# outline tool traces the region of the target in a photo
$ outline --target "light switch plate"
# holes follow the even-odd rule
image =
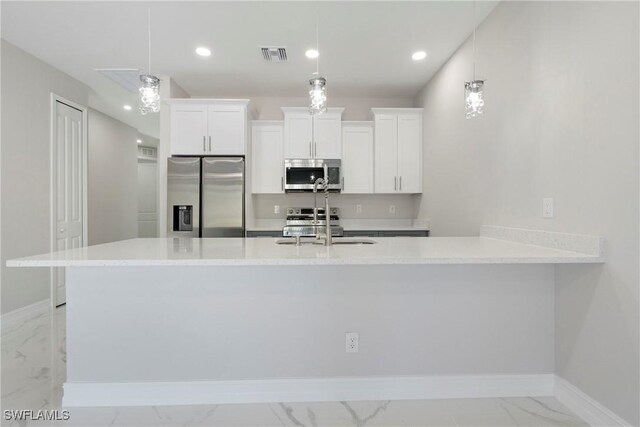
[[[274,205],[274,214],[279,214],[280,212],[280,206],[278,205]]]
[[[362,206],[361,204],[357,204],[356,207],[356,213],[362,213]]]

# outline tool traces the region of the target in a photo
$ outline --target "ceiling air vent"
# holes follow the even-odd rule
[[[286,62],[287,58],[286,47],[260,47],[262,54],[264,60],[271,62]]]
[[[108,78],[121,86],[130,92],[137,93],[140,86],[140,73],[138,69],[123,69],[95,69],[95,71]]]

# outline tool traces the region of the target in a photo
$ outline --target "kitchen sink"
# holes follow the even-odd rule
[[[361,244],[365,245],[378,243],[376,241],[371,239],[355,238],[336,238],[334,237],[332,241],[333,245],[347,245],[345,244],[354,245]],[[317,240],[314,238],[303,238],[299,240],[301,245],[324,245],[324,242],[321,240]],[[276,241],[276,244],[285,245],[296,245],[296,238],[284,238]]]

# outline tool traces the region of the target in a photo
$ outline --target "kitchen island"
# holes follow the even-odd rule
[[[597,268],[603,261],[602,238],[484,226],[480,237],[428,238],[379,238],[371,245],[278,245],[274,239],[135,239],[8,261],[13,267],[65,267],[67,280],[67,381],[64,387],[64,406],[154,405],[251,402],[439,398],[553,394],[554,263],[588,264],[583,268]],[[346,332],[359,332],[359,353],[345,352]]]

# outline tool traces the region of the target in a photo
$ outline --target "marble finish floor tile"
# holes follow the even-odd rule
[[[552,397],[521,397],[523,398],[350,402],[289,403],[214,405],[78,408],[68,408],[71,418],[66,421],[1,421],[1,426],[68,426],[87,427],[118,426],[128,427],[201,426],[292,426],[296,427],[381,426],[393,427],[400,426],[467,427],[484,426],[588,426]],[[40,315],[24,321],[1,336],[1,409],[61,409],[62,385],[66,378],[65,309],[61,308],[52,313]]]

